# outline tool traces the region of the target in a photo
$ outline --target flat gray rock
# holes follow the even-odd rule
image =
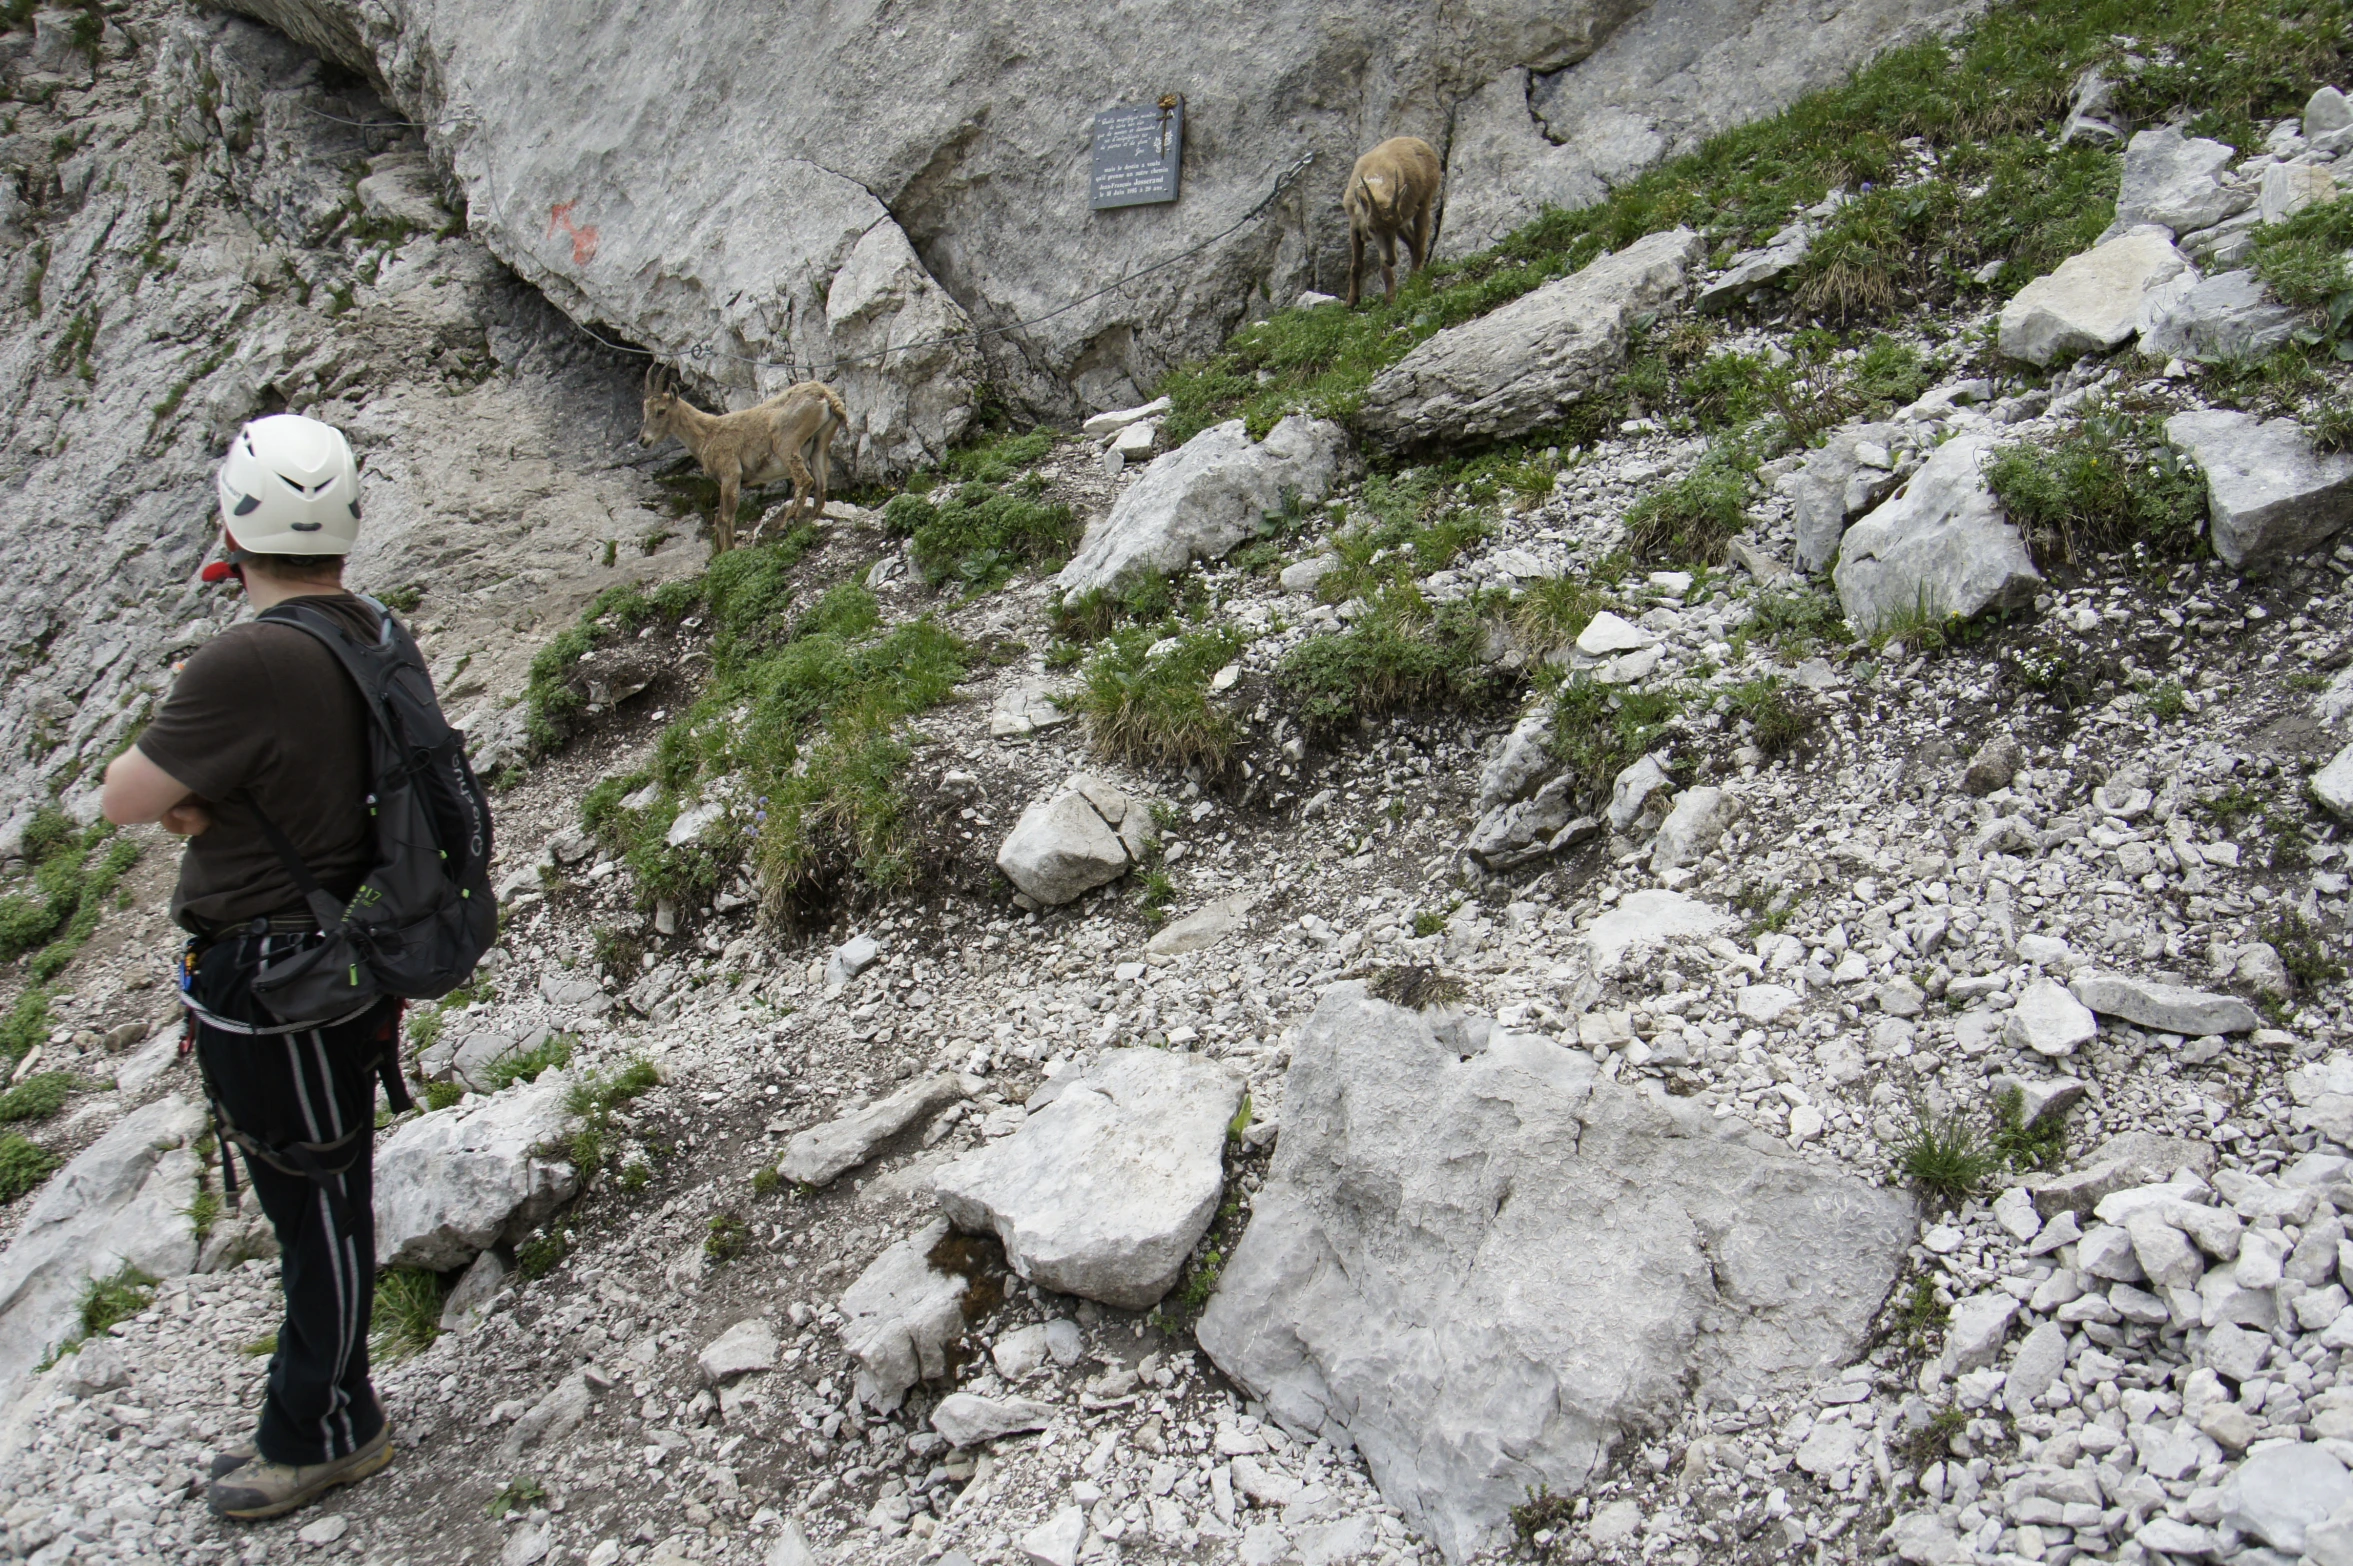
[[[1056,682],[1047,680],[1022,680],[999,693],[992,705],[989,734],[996,738],[1018,738],[1072,721],[1077,714],[1061,704],[1057,697],[1066,697],[1070,693]]]
[[[803,1186],[821,1187],[868,1160],[882,1145],[966,1095],[962,1080],[953,1073],[937,1073],[921,1079],[864,1108],[793,1135],[777,1168],[782,1177]]]
[[[1675,941],[1701,941],[1731,929],[1733,920],[1722,911],[1683,894],[1663,889],[1646,889],[1626,895],[1617,904],[1596,918],[1585,934],[1590,960],[1597,972],[1613,966],[1631,950],[1644,947],[1663,947]]]
[[[1172,922],[1155,934],[1147,944],[1148,952],[1173,955],[1209,949],[1243,928],[1253,901],[1244,894],[1212,901],[1193,913]]]
[[[941,1376],[947,1373],[946,1346],[964,1332],[962,1300],[970,1285],[964,1277],[935,1270],[928,1257],[950,1231],[942,1218],[885,1250],[843,1294],[838,1308],[845,1319],[841,1330],[843,1345],[860,1364],[856,1387],[858,1398],[879,1410],[895,1410],[916,1382]]]
[[[1981,476],[1994,444],[1990,437],[1964,434],[1938,448],[1900,492],[1847,530],[1833,577],[1846,618],[1856,630],[1866,632],[1898,616],[1917,613],[1968,618],[1991,609],[2020,607],[2031,602],[2042,582],[2019,535]]]
[[[1524,713],[1481,771],[1477,809],[1482,815],[1498,806],[1518,801],[1536,782],[1557,765],[1549,749],[1554,727],[1554,707],[1549,701],[1539,701]]]
[[[2289,418],[2262,420],[2252,414],[2210,410],[2173,415],[2164,425],[2168,441],[2191,456],[2206,474],[2214,548],[2225,562],[2240,569],[2261,570],[2306,553],[2340,533],[2353,519],[2353,453],[2318,454],[2302,427]]]
[[[1811,249],[1811,232],[1802,223],[1789,226],[1772,236],[1767,245],[1734,255],[1721,274],[1707,282],[1694,294],[1694,308],[1703,313],[1720,312],[1740,303],[1760,289],[1778,282],[1805,260]]]
[[[2185,260],[2162,234],[2145,230],[2118,237],[2067,259],[2052,273],[2028,283],[2001,312],[1998,325],[2002,353],[2040,366],[2114,348],[2147,327],[2156,309],[2195,280]]]
[[[778,1363],[779,1341],[774,1325],[762,1318],[754,1317],[737,1322],[704,1347],[696,1361],[704,1377],[715,1384],[752,1373],[773,1370]]]
[[[2185,136],[2179,128],[2171,125],[2138,132],[2127,143],[2114,221],[2102,240],[2125,233],[2140,224],[2156,224],[2178,235],[2209,227],[2252,203],[2242,194],[2225,188],[2221,178],[2240,155],[2231,146],[2214,140]]]
[[[1026,1398],[999,1399],[958,1392],[943,1398],[931,1414],[932,1427],[952,1445],[960,1448],[978,1445],[1010,1434],[1040,1429],[1051,1423],[1057,1411],[1053,1405]]]
[[[2327,808],[2342,819],[2353,819],[2353,745],[2347,745],[2311,779],[2313,795]]]
[[[88,1280],[109,1276],[127,1264],[160,1279],[180,1276],[194,1269],[198,1249],[186,1209],[194,1199],[200,1165],[186,1143],[209,1128],[207,1110],[174,1094],[132,1111],[50,1177],[29,1202],[20,1226],[0,1257],[0,1407],[11,1402],[49,1352],[79,1332],[80,1299]]]
[[[2122,1017],[2145,1028],[2192,1037],[2249,1032],[2262,1025],[2260,1015],[2245,1001],[2233,995],[2199,991],[2108,972],[2077,973],[2070,984],[2075,997],[2094,1012]]]
[[[960,1229],[999,1236],[1014,1272],[1045,1287],[1127,1309],[1146,1309],[1167,1292],[1214,1214],[1222,1185],[1224,1140],[1244,1094],[1244,1080],[1230,1066],[1168,1049],[1132,1048],[1107,1052],[1069,1080],[1057,1079],[1055,1097],[1012,1135],[962,1156],[935,1173],[934,1188],[942,1209]]]
[[[2064,1212],[2088,1215],[2106,1196],[2134,1187],[2167,1181],[2185,1167],[2205,1176],[2214,1172],[2218,1159],[2212,1144],[2144,1132],[2123,1132],[2109,1139],[2083,1158],[2076,1169],[2031,1183],[2030,1188],[2037,1214],[2049,1221]]]
[[[2097,1020],[2092,1011],[2082,1004],[2067,988],[2048,978],[2038,978],[2026,987],[2004,1021],[2003,1036],[2014,1047],[2029,1049],[2046,1057],[2063,1057],[2097,1036]]]
[[[2186,359],[2211,364],[2261,358],[2288,340],[2301,322],[2301,314],[2276,300],[2252,270],[2228,270],[2199,281],[2153,311],[2140,339],[2140,351],[2153,357]]]
[[[1694,864],[1715,848],[1735,817],[1735,804],[1722,788],[1706,786],[1689,789],[1677,796],[1655,840],[1650,865],[1654,874]]]
[[[1254,535],[1265,517],[1282,511],[1288,496],[1308,505],[1320,504],[1347,471],[1353,457],[1347,431],[1331,422],[1294,414],[1278,423],[1262,442],[1251,441],[1243,420],[1231,420],[1201,432],[1178,449],[1153,460],[1102,521],[1090,528],[1079,550],[1055,580],[1066,595],[1119,586],[1147,573],[1172,574],[1196,559],[1215,560]]]
[[[1496,1033],[1482,1052],[1462,1060],[1420,1015],[1373,1000],[1357,982],[1331,989],[1301,1030],[1284,1090],[1284,1131],[1267,1184],[1196,1336],[1213,1360],[1294,1433],[1354,1442],[1387,1499],[1455,1561],[1505,1536],[1509,1510],[1541,1484],[1563,1493],[1585,1485],[1628,1432],[1670,1424],[1692,1387],[1726,1396],[1812,1382],[1858,1353],[1916,1225],[1908,1199],[1803,1161],[1736,1120],[1601,1081],[1588,1057],[1543,1040]]]
[[[426,1113],[402,1125],[376,1150],[373,1186],[378,1266],[419,1266],[443,1272],[469,1264],[480,1251],[500,1241],[518,1239],[573,1197],[580,1185],[572,1164],[541,1149],[562,1145],[577,1123],[567,1104],[573,1083],[567,1072],[551,1068],[531,1083],[512,1087],[492,1097]]]
[[[1657,309],[1681,293],[1689,272],[1705,254],[1705,240],[1685,227],[1647,236],[1478,319],[1438,332],[1376,378],[1364,396],[1357,423],[1372,438],[1400,448],[1469,439],[1504,439],[1557,421],[1563,410],[1602,385],[1624,363],[1629,325],[1637,314]]]
[[[2306,1530],[2325,1521],[2340,1508],[2353,1502],[2353,1476],[2337,1458],[2317,1444],[2292,1443],[2272,1445],[2247,1457],[2224,1481],[2222,1497],[2223,1521],[2291,1556],[2302,1552]]]

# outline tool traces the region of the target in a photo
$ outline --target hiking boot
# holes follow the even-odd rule
[[[257,1455],[257,1449],[253,1438],[249,1437],[244,1440],[214,1453],[210,1461],[210,1478],[218,1480],[254,1459]]]
[[[393,1454],[388,1424],[369,1442],[349,1456],[323,1463],[304,1465],[280,1464],[257,1455],[210,1483],[207,1503],[216,1515],[241,1520],[258,1520],[278,1516],[304,1505],[332,1487],[368,1477],[388,1464]]]

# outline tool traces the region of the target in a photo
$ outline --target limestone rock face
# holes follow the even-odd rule
[[[2004,353],[2045,367],[2057,360],[2110,349],[2144,329],[2162,307],[2197,280],[2184,259],[2160,233],[2146,229],[2117,238],[2065,260],[2053,273],[2028,283],[2003,310],[1999,319],[2000,347]]]
[[[206,1129],[208,1117],[203,1107],[171,1094],[127,1115],[46,1182],[0,1259],[0,1406],[12,1400],[49,1351],[79,1332],[80,1297],[85,1283],[129,1265],[160,1279],[178,1276],[195,1269],[197,1242],[185,1210],[194,1198],[199,1165],[186,1143]]]
[[[1652,234],[1485,316],[1435,334],[1372,381],[1359,414],[1360,427],[1391,445],[1410,447],[1460,439],[1503,439],[1554,421],[1562,410],[1599,386],[1624,361],[1629,322],[1675,297],[1705,253],[1705,240],[1686,227]]]
[[[1346,224],[1329,220],[1354,159],[1381,131],[1457,143],[1446,229],[1487,241],[1552,205],[1583,205],[1661,157],[1832,84],[1877,52],[1965,16],[1960,0],[1855,0],[1826,21],[1816,5],[1497,0],[1474,7],[1339,12],[1300,0],[1207,0],[1102,26],[1064,26],[1032,10],[933,1],[852,16],[784,7],[683,7],[630,0],[237,0],[236,8],[383,82],[457,172],[471,219],[497,254],[577,318],[608,322],[738,403],[811,372],[837,382],[849,404],[859,470],[906,464],[962,428],[983,370],[1041,412],[1119,405],[1176,360],[1207,352],[1239,322],[1252,295],[1285,300],[1345,278]],[[1097,109],[1166,92],[1187,92],[1194,117],[1177,204],[1090,213],[1088,120]],[[1276,173],[1312,151],[1297,198],[1185,263],[974,347],[968,327],[1037,317],[1215,233],[1266,193]],[[1447,135],[1459,111],[1477,128]]]
[[[2010,524],[1980,473],[1993,443],[1987,436],[1961,436],[1936,449],[1902,492],[1847,530],[1834,579],[1847,619],[1858,628],[1875,627],[1894,616],[1922,609],[1932,614],[1969,617],[1995,607],[2013,607],[2031,600],[2040,580],[2016,528]]]
[[[2262,571],[2322,544],[2353,522],[2353,455],[2318,453],[2301,427],[2293,419],[2262,420],[2252,414],[2212,410],[2177,414],[2166,421],[2167,440],[2193,457],[2206,474],[2215,553],[2233,567]]]
[[[963,1230],[997,1233],[1014,1271],[1046,1287],[1126,1309],[1146,1309],[1167,1292],[1214,1213],[1222,1184],[1223,1142],[1243,1097],[1244,1079],[1229,1066],[1182,1052],[1136,1048],[1109,1052],[1067,1083],[1013,1135],[961,1157],[935,1175],[934,1186],[943,1211]]]
[[[1951,24],[1963,13],[1943,0],[1885,0],[1828,8],[1777,3],[1730,5],[1709,0],[1643,5],[1617,0],[1566,49],[1550,56],[1525,52],[1509,71],[1470,78],[1485,84],[1456,104],[1447,153],[1448,204],[1438,252],[1452,258],[1483,248],[1551,206],[1573,209],[1594,203],[1620,182],[1654,162],[1689,150],[1714,132],[1772,112],[1837,81],[1870,57]]]
[[[1575,1489],[1595,1471],[1621,1432],[1671,1417],[1688,1383],[1733,1393],[1842,1364],[1860,1345],[1915,1226],[1907,1200],[1794,1158],[1741,1123],[1601,1081],[1587,1058],[1542,1040],[1499,1034],[1467,1061],[1440,1042],[1423,1016],[1379,1002],[1351,982],[1331,990],[1301,1031],[1286,1084],[1283,1133],[1271,1176],[1197,1335],[1204,1350],[1290,1429],[1353,1439],[1386,1498],[1457,1561],[1492,1539],[1530,1488]]]
[[[549,1069],[529,1084],[513,1087],[485,1101],[428,1112],[400,1127],[376,1148],[374,1196],[378,1266],[420,1266],[444,1271],[467,1265],[482,1250],[503,1239],[520,1238],[578,1192],[580,1178],[570,1163],[540,1151],[569,1135],[575,1121],[566,1104],[573,1083],[565,1071]]]
[[[1117,586],[1147,572],[1174,573],[1196,559],[1217,559],[1254,534],[1263,518],[1281,510],[1290,494],[1306,505],[1318,504],[1330,493],[1352,459],[1347,432],[1330,422],[1296,415],[1281,420],[1262,443],[1250,441],[1243,420],[1232,420],[1204,431],[1178,449],[1154,460],[1102,521],[1090,529],[1079,551],[1056,580],[1066,594]]]

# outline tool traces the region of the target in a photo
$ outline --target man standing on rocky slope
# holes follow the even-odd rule
[[[387,1420],[368,1377],[368,1338],[373,1292],[372,1136],[379,1068],[397,1057],[398,1001],[373,995],[350,1014],[287,1024],[252,993],[255,972],[325,940],[295,866],[341,905],[352,897],[372,865],[370,718],[359,689],[328,646],[295,625],[258,621],[235,625],[196,652],[138,743],[108,767],[101,808],[116,824],[156,823],[189,839],[171,906],[188,932],[181,988],[205,1085],[279,1239],[286,1306],[255,1437],[215,1456],[209,1505],[228,1518],[270,1518],[383,1467],[392,1457]],[[236,438],[218,476],[226,559],[217,576],[237,575],[256,612],[298,598],[370,644],[381,630],[376,608],[342,587],[343,560],[355,541],[360,513],[356,462],[342,433],[317,420],[284,414],[252,422]],[[223,1181],[234,1191],[234,1171],[223,1146]]]

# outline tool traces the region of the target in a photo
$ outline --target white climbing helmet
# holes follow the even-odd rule
[[[361,516],[357,464],[345,435],[329,424],[300,415],[277,414],[247,423],[233,440],[216,479],[222,521],[243,553],[269,555],[341,555],[353,549]]]

